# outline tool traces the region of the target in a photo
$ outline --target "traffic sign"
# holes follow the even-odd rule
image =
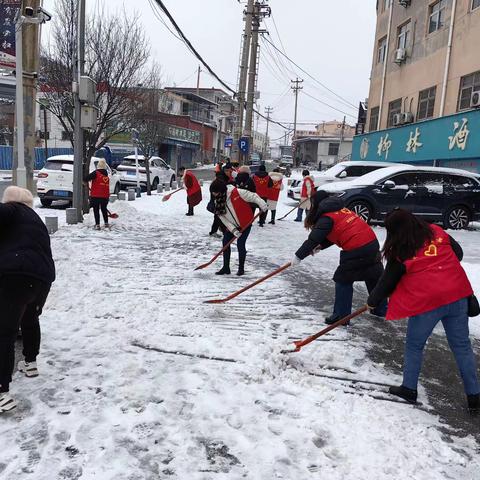
[[[224,143],[224,148],[231,148],[233,144],[233,138],[229,137],[226,137]]]
[[[247,137],[241,137],[238,142],[238,146],[241,152],[245,154],[248,154],[250,145],[249,144],[249,138]]]

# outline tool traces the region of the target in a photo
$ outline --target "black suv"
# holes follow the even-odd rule
[[[445,228],[458,229],[466,228],[472,220],[480,220],[480,176],[466,171],[455,169],[431,167],[412,167],[396,166],[381,169],[348,182],[337,183],[326,185],[324,189],[340,196],[345,202],[346,206],[367,221],[376,220],[383,220],[386,215],[396,207],[404,208],[431,222],[442,223]]]

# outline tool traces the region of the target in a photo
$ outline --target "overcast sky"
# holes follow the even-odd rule
[[[289,57],[316,79],[355,106],[367,97],[376,19],[375,0],[269,0],[273,15],[281,40],[278,37],[272,17],[263,24],[270,33],[269,39],[280,49],[284,48]],[[240,42],[243,27],[242,14],[245,5],[235,0],[164,0],[165,4],[184,32],[214,71],[235,89],[237,80]],[[331,120],[342,121],[344,113],[330,108],[311,97],[316,98],[354,117],[347,116],[347,122],[355,123],[357,112],[286,61],[282,65],[277,57],[273,55],[274,49],[261,44],[261,58],[258,88],[262,94],[258,104],[261,112],[268,106],[274,107],[272,118],[285,122],[293,122],[294,98],[289,82],[297,76],[304,79],[304,89],[299,98],[299,122],[319,123]],[[161,65],[170,84],[186,87],[195,86],[198,62],[185,46],[171,34],[155,15],[149,0],[103,0],[110,10],[124,8],[129,14],[139,13],[151,42],[152,52]],[[201,87],[210,87],[219,85],[206,73],[201,74]],[[270,132],[273,141],[285,132],[279,127],[273,127]],[[55,0],[44,0],[44,7],[54,12]],[[87,0],[88,9],[93,12],[98,0]],[[258,130],[263,131],[266,123],[260,119]],[[298,129],[310,129],[314,126],[299,125]]]

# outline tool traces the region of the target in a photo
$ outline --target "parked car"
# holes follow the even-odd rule
[[[428,167],[397,166],[384,168],[347,182],[337,182],[322,187],[327,191],[335,193],[345,201],[346,206],[367,221],[382,220],[392,210],[397,207],[406,209],[430,222],[442,223],[445,228],[456,229],[462,229],[467,227],[471,221],[480,219],[480,176],[463,170],[446,168]]]
[[[154,156],[149,159],[151,188],[155,190],[159,184],[167,184],[171,186],[176,179],[176,173],[162,158]],[[136,166],[135,155],[131,155],[127,157],[126,156],[117,169],[120,175],[120,182],[122,187],[137,186],[136,171]],[[147,182],[145,157],[141,155],[138,156],[139,168],[139,182],[142,188],[146,188]]]
[[[43,168],[38,172],[37,191],[41,204],[46,207],[51,206],[52,202],[58,200],[65,200],[71,202],[73,195],[73,175],[74,155],[56,155],[48,158]],[[120,177],[116,171],[111,169],[107,164],[107,169],[110,180],[110,193],[118,194],[120,190]],[[90,172],[94,171],[99,158],[92,157],[90,165]]]
[[[390,166],[399,165],[391,162],[376,162],[354,161],[346,161],[338,163],[326,170],[315,176],[315,187],[323,187],[326,183],[342,181],[347,181],[361,176],[373,171]],[[287,195],[294,200],[300,201],[300,193],[302,180],[293,180],[288,190]]]

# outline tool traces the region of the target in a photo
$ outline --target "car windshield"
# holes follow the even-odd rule
[[[131,166],[135,167],[136,165],[135,159],[123,159],[121,163],[121,166]],[[138,159],[138,163],[140,167],[144,167],[145,165],[145,160],[143,159]]]
[[[70,162],[66,160],[47,160],[46,164],[45,164],[44,168],[48,170],[67,171],[72,171],[73,167],[73,162]]]
[[[345,170],[345,165],[337,164],[324,171],[321,172],[321,175],[330,176],[330,177],[334,177],[338,176],[341,172]]]

